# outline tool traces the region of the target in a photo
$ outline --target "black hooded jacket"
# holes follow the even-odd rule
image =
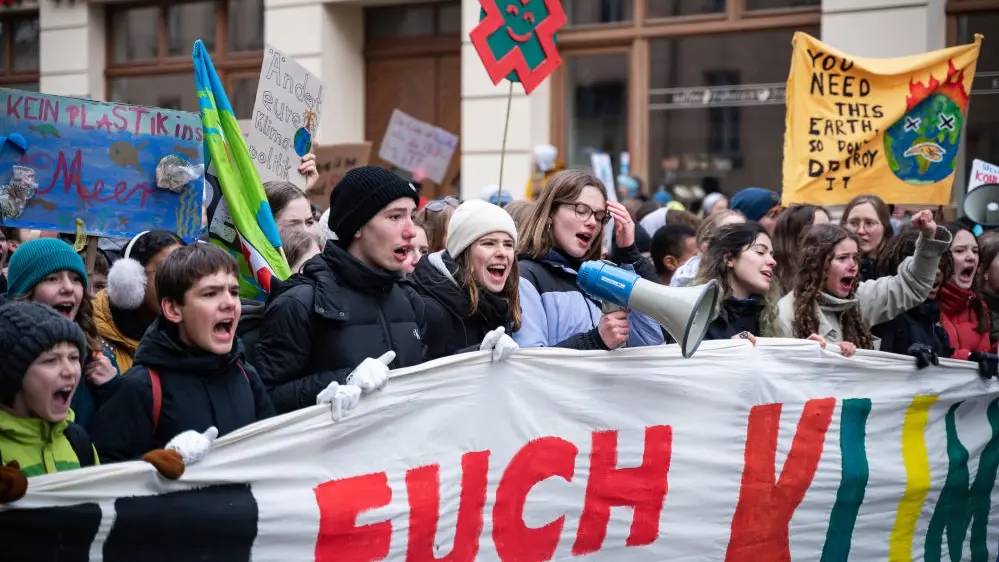
[[[709,326],[705,340],[712,340],[729,339],[742,332],[748,332],[759,338],[760,334],[760,316],[764,307],[762,300],[758,298],[740,299],[729,297],[724,300],[718,315]]]
[[[874,326],[871,330],[872,335],[881,338],[879,351],[901,354],[908,354],[908,348],[915,343],[929,345],[939,357],[951,357],[953,353],[947,332],[941,323],[941,310],[936,301],[928,300],[887,322]]]
[[[139,345],[133,367],[123,376],[118,390],[95,414],[88,429],[101,460],[114,461],[133,460],[152,450],[164,447],[173,437],[187,430],[202,432],[212,426],[217,428],[220,436],[274,415],[273,405],[255,370],[245,361],[241,342],[236,340],[229,354],[217,355],[187,346],[180,341],[176,327],[160,317],[152,325]],[[159,376],[162,400],[158,423],[154,432],[152,383],[149,371],[151,367]]]
[[[509,335],[512,331],[513,317],[508,301],[480,287],[476,314],[471,313],[471,305],[466,288],[458,284],[458,265],[445,250],[425,257],[419,261],[411,279],[420,293],[424,297],[427,332],[427,359],[434,359],[466,351],[476,350],[486,334],[493,329],[504,327]]]
[[[415,365],[425,361],[425,325],[423,300],[412,286],[405,282],[396,274],[370,268],[331,241],[321,254],[310,259],[303,267],[303,271],[272,288],[254,355],[257,367],[278,412],[283,413],[314,405],[318,394],[332,382],[345,383],[348,376],[365,358],[376,358],[392,349],[397,355],[390,367],[394,369]]]

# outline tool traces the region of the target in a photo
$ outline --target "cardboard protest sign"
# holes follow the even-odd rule
[[[973,363],[943,359],[940,366],[917,371],[913,358],[864,350],[850,360],[808,341],[759,339],[756,346],[731,340],[705,342],[692,359],[681,359],[678,345],[589,352],[559,349],[523,349],[508,360],[492,362],[488,351],[465,354],[394,372],[383,391],[363,395],[357,408],[335,423],[327,404],[261,421],[219,439],[202,461],[189,465],[180,481],[166,481],[149,465],[139,461],[31,477],[25,498],[0,507],[4,562],[72,560],[236,561],[477,560],[713,561],[754,562],[995,560],[999,550],[999,505],[996,482],[999,459],[999,382],[981,380]]]
[[[555,34],[566,23],[566,16],[560,0],[479,0],[482,7],[479,24],[470,32],[470,39],[484,65],[491,80],[496,84],[505,79],[522,84],[528,95],[549,76],[561,63],[561,58],[556,47]]]
[[[396,108],[393,112],[378,152],[379,158],[404,170],[411,172],[422,170],[426,177],[437,183],[442,183],[458,143],[457,136],[436,126],[420,121]]]
[[[333,188],[346,172],[354,168],[368,165],[373,144],[369,142],[358,143],[329,145],[323,145],[314,149],[319,177],[316,187],[308,195],[311,203],[324,210],[329,206],[329,197]]]
[[[324,92],[324,84],[299,63],[272,46],[267,44],[265,51],[252,120],[252,126],[245,132],[250,155],[257,167],[262,181],[281,180],[290,182],[305,190],[305,178],[297,172],[301,157],[310,152],[321,114]]]
[[[196,239],[200,231],[204,175],[190,182],[178,193],[157,187],[156,168],[163,157],[175,155],[196,166],[204,164],[201,120],[195,113],[103,102],[0,88],[0,130],[4,136],[0,150],[0,182],[10,183],[14,164],[33,170],[38,189],[18,215],[1,217],[3,226],[74,233],[77,219],[82,219],[89,235],[127,238],[146,230],[163,229],[175,232],[187,241]]]
[[[975,189],[984,185],[999,184],[999,166],[974,158],[967,186],[967,191],[970,192]]]
[[[800,31],[794,35],[792,61],[787,86],[787,109],[783,169],[783,204],[802,203],[840,206],[859,194],[875,194],[894,204],[948,204],[967,110],[968,98],[980,49],[981,35],[971,44],[908,57],[884,59],[854,57],[833,48]]]

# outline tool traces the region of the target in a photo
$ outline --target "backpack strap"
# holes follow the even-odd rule
[[[150,378],[152,394],[152,412],[153,436],[155,437],[158,428],[158,424],[161,412],[162,404],[162,390],[160,377],[156,371],[149,367],[148,371]]]
[[[70,423],[65,430],[64,434],[68,440],[77,458],[81,468],[95,465],[94,452],[92,442],[79,425],[74,423]]]

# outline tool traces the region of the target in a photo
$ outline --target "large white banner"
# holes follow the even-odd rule
[[[176,482],[165,481],[146,463],[126,463],[33,478],[26,498],[0,512],[0,558],[6,562],[59,560],[154,561],[470,561],[475,560],[720,561],[739,562],[824,561],[996,560],[999,544],[995,483],[999,457],[999,383],[981,381],[971,363],[944,361],[941,367],[916,372],[912,359],[872,352],[848,359],[801,340],[762,340],[756,349],[743,341],[707,342],[693,359],[682,360],[675,346],[592,352],[552,349],[521,351],[506,363],[491,364],[486,353],[469,354],[394,373],[385,390],[363,398],[357,409],[335,425],[327,408],[315,407],[259,423],[219,440],[215,449]]]

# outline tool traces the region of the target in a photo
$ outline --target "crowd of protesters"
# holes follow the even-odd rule
[[[838,220],[829,209],[812,205],[781,206],[777,192],[751,186],[731,196],[708,192],[696,201],[680,201],[665,189],[643,195],[638,178],[619,176],[617,202],[591,172],[562,166],[553,147],[539,147],[526,199],[500,198],[495,190],[463,202],[450,196],[421,204],[419,185],[390,170],[369,166],[348,171],[332,190],[329,208],[320,216],[296,186],[279,182],[264,185],[293,276],[274,284],[265,304],[240,299],[237,263],[229,252],[203,241],[187,244],[173,232],[149,231],[133,236],[120,251],[101,252],[89,272],[81,255],[60,238],[34,238],[8,228],[3,244],[5,301],[0,314],[0,466],[0,503],[16,500],[26,492],[27,477],[102,463],[143,459],[169,479],[209,453],[213,439],[265,418],[318,404],[330,405],[336,420],[388,381],[390,370],[468,351],[489,351],[493,361],[504,361],[522,347],[561,347],[582,350],[612,350],[622,346],[657,346],[672,340],[656,322],[638,311],[608,311],[578,288],[576,277],[584,261],[606,259],[656,284],[680,286],[717,281],[723,291],[706,339],[803,338],[836,345],[846,357],[863,348],[911,355],[922,368],[945,357],[974,362],[984,378],[996,377],[999,300],[999,237],[990,231],[977,238],[968,224],[938,225],[932,212],[898,213],[873,194],[854,198]],[[298,170],[313,184],[318,177],[311,154]]]

